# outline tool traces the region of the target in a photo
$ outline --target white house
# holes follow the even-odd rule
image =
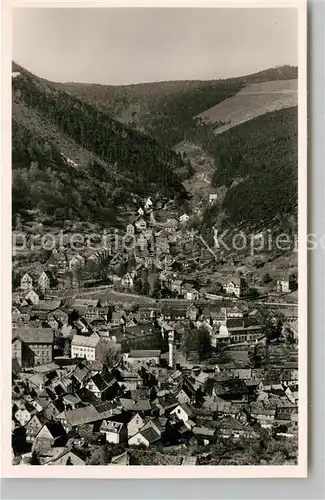
[[[131,274],[129,272],[125,274],[121,281],[121,284],[122,286],[130,289],[133,288],[134,284],[134,280]]]
[[[21,289],[27,292],[31,290],[33,287],[33,280],[31,276],[27,273],[25,273],[21,279],[20,286]]]
[[[245,289],[245,281],[244,279],[240,277],[236,277],[226,284],[223,287],[225,291],[228,295],[234,295],[239,298],[243,293]]]
[[[218,195],[216,194],[210,194],[209,197],[209,203],[212,204],[216,202],[218,198]]]
[[[178,404],[171,412],[171,414],[173,414],[178,417],[177,418],[185,423],[187,421],[193,416],[193,413],[191,409],[188,405],[184,404]]]
[[[39,295],[32,289],[25,295],[25,300],[29,301],[30,303],[34,305],[38,305],[40,301]]]
[[[119,444],[127,441],[127,430],[125,424],[122,422],[106,421],[105,419],[100,426],[100,432],[104,434],[107,442],[115,444]]]
[[[290,293],[292,290],[292,280],[289,275],[289,277],[285,277],[278,280],[277,281],[277,292],[280,293]]]
[[[134,235],[135,229],[133,225],[134,224],[128,224],[126,227],[126,234],[132,236]]]
[[[189,219],[190,217],[186,214],[185,213],[179,217],[179,220],[181,224],[185,224]]]
[[[145,204],[145,210],[151,210],[153,206],[153,203],[150,197],[148,197]]]
[[[75,334],[72,340],[71,345],[71,358],[84,358],[88,360],[96,360],[96,353],[98,344],[100,340],[99,335],[95,334],[88,336],[81,335]]]
[[[135,224],[136,228],[140,231],[145,230],[147,228],[147,224],[145,220],[142,218],[141,218],[135,222]]]
[[[198,300],[199,296],[199,292],[197,290],[193,289],[190,289],[186,291],[186,299],[190,301],[194,301]]]
[[[44,270],[39,277],[38,281],[38,285],[41,290],[44,291],[50,289],[50,279],[48,275]]]
[[[128,438],[130,438],[136,434],[137,434],[140,429],[144,426],[145,422],[144,420],[139,413],[136,413],[128,423],[127,426],[127,432]]]
[[[140,207],[137,212],[138,212],[139,215],[142,216],[144,215],[144,210]]]

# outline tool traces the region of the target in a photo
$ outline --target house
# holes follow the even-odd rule
[[[228,338],[230,343],[250,342],[254,342],[261,336],[262,330],[261,326],[258,322],[256,318],[252,317],[246,317],[242,318],[230,318],[225,321],[225,324],[220,325],[219,332],[219,338]]]
[[[134,284],[134,280],[131,274],[129,272],[125,274],[121,281],[121,285],[126,288],[131,289],[133,288]]]
[[[51,362],[53,358],[53,349],[54,335],[51,328],[36,328],[25,326],[20,328],[15,329],[13,333],[15,339],[19,339],[21,343],[21,355],[20,354],[20,348],[18,342],[15,341],[13,345],[13,354],[17,358],[21,356],[22,367],[31,367],[40,364],[45,364]]]
[[[22,366],[22,342],[21,340],[13,330],[12,337],[12,360],[16,360],[18,363],[21,368]]]
[[[185,296],[186,300],[193,301],[194,301],[198,300],[200,295],[198,291],[196,289],[192,288],[191,288],[187,290],[186,291]]]
[[[100,427],[100,432],[105,435],[106,441],[107,442],[115,444],[120,444],[126,442],[128,437],[127,433],[127,429],[126,424],[122,422],[110,421],[104,420]]]
[[[144,214],[144,211],[140,206],[137,212],[140,216],[141,218]]]
[[[244,278],[240,277],[235,277],[230,281],[223,286],[225,292],[229,295],[234,295],[238,298],[242,296],[246,289],[246,282]]]
[[[145,220],[141,217],[140,218],[140,219],[135,222],[135,226],[138,231],[143,231],[147,228],[147,224]]]
[[[87,336],[76,334],[73,337],[71,344],[71,358],[83,358],[89,360],[96,360],[99,346],[100,338],[95,332],[93,335]]]
[[[208,445],[214,441],[215,439],[216,433],[216,429],[212,428],[197,426],[192,427],[192,432],[194,436],[197,443],[199,444]]]
[[[25,296],[25,300],[29,303],[33,305],[38,305],[40,301],[40,298],[38,294],[32,289],[28,291],[28,292]]]
[[[61,306],[61,300],[40,300],[37,306],[37,310],[40,311],[44,311],[51,312],[57,309]]]
[[[221,308],[221,312],[223,315],[225,320],[229,318],[243,318],[244,316],[243,312],[236,306],[233,307]],[[253,314],[249,314],[250,317],[255,317],[257,316]]]
[[[62,466],[70,465],[79,466],[85,466],[86,462],[81,458],[80,458],[76,452],[71,450],[67,449],[54,458],[44,463],[44,465],[49,466],[53,466],[57,465]]]
[[[136,413],[127,424],[127,435],[129,439],[131,437],[138,433],[139,430],[144,426],[145,422],[144,418],[139,414],[141,413]]]
[[[280,278],[280,279],[277,280],[277,292],[280,293],[289,293],[294,290],[295,286],[295,281],[291,275]]]
[[[45,292],[45,291],[50,289],[51,284],[50,277],[44,270],[40,275],[38,279],[38,286],[41,291]]]
[[[274,408],[268,407],[266,406],[262,403],[256,402],[252,402],[251,405],[250,413],[251,417],[255,419],[263,428],[271,428],[273,424],[275,417],[276,413],[276,409]]]
[[[193,402],[194,402],[196,395],[196,390],[193,385],[187,378],[183,378],[183,379],[176,389],[173,390],[173,394],[176,398],[179,403],[182,404],[189,404]]]
[[[198,319],[199,314],[200,310],[195,304],[191,304],[187,309],[186,312],[186,317],[192,321],[194,321]]]
[[[117,395],[119,388],[118,384],[115,378],[111,375],[107,373],[97,373],[89,380],[85,387],[91,392],[93,393],[95,397],[103,401],[113,399]]]
[[[35,414],[37,415],[33,415],[31,419],[29,420],[25,426],[26,436],[26,442],[28,443],[32,443],[35,439],[39,432],[43,426],[47,421],[47,420],[44,416],[40,414]]]
[[[77,408],[73,410],[65,411],[61,414],[57,416],[57,420],[62,423],[66,431],[76,428],[84,424],[90,424],[97,421],[99,418],[99,413],[93,405],[88,405],[83,407]]]
[[[190,217],[186,214],[185,213],[179,217],[179,220],[181,224],[186,224]]]
[[[159,350],[131,350],[128,355],[124,358],[127,365],[131,366],[137,369],[142,366],[155,365],[159,365],[160,361],[161,351]]]
[[[179,279],[176,279],[171,281],[171,286],[170,284],[171,291],[175,292],[180,295],[181,293],[182,295],[182,289],[183,281]]]
[[[33,278],[27,273],[25,273],[22,277],[20,283],[20,288],[26,292],[30,291],[33,287]]]
[[[15,412],[14,416],[16,421],[19,422],[20,425],[24,427],[30,420],[32,417],[36,412],[36,411],[35,407],[28,402],[24,402],[26,403],[19,405],[19,406]]]
[[[167,421],[167,419],[165,418],[152,418],[148,417],[147,421],[141,429],[142,432],[148,428],[151,428],[161,436],[164,433]]]
[[[251,438],[258,437],[258,433],[255,432],[252,428],[245,425],[233,417],[228,415],[221,420],[218,426],[218,430],[220,435],[225,438],[241,438],[239,437]]]
[[[133,237],[135,233],[135,229],[133,224],[128,224],[126,227],[126,234],[132,237]]]
[[[145,203],[145,206],[144,207],[146,211],[148,211],[152,210],[153,204],[153,203],[150,197],[148,197]]]
[[[177,418],[185,423],[186,422],[193,417],[193,413],[190,407],[186,404],[179,404],[171,411],[171,415],[174,414]]]
[[[147,448],[149,448],[151,444],[155,443],[161,439],[161,436],[152,428],[147,428],[146,430],[140,431],[129,439],[128,442],[129,446],[144,446]]]
[[[51,317],[52,317],[58,321],[61,325],[68,325],[69,321],[69,311],[63,307],[58,309],[50,313]]]
[[[44,424],[35,437],[33,444],[33,451],[42,454],[48,451],[53,447],[60,446],[64,445],[66,441],[66,434],[62,424],[52,421]]]
[[[217,200],[218,199],[218,195],[214,193],[215,194],[209,194],[209,202],[210,204],[214,204]]]

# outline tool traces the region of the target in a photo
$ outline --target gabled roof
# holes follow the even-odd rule
[[[93,384],[94,383],[99,390],[99,391],[103,392],[104,391],[115,384],[116,383],[116,379],[112,376],[108,374],[104,373],[100,374],[99,372],[92,377]]]
[[[24,327],[17,328],[13,331],[13,335],[18,338],[23,342],[27,344],[29,343],[46,344],[53,344],[54,338],[54,334],[51,328],[35,328],[27,326],[22,326]]]
[[[40,300],[38,304],[37,305],[37,309],[47,311],[53,311],[59,308],[61,304],[61,301],[59,300]]]
[[[160,439],[160,435],[151,427],[148,427],[148,428],[142,431],[139,431],[139,435],[140,434],[150,443],[152,443],[159,440]]]
[[[85,336],[77,334],[75,334],[72,339],[71,346],[76,346],[91,347],[95,348],[99,342],[100,338],[98,335],[93,334],[89,336]]]
[[[65,418],[70,426],[75,426],[93,422],[97,420],[99,415],[97,411],[93,405],[88,405],[88,406],[68,411],[65,412]]]

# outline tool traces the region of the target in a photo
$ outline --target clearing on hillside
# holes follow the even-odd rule
[[[220,103],[196,116],[203,118],[206,121],[211,123],[222,122],[225,124],[215,129],[215,133],[219,134],[233,127],[269,112],[291,107],[298,105],[297,86],[297,79],[289,80],[278,80],[260,83],[256,83],[248,85],[233,96],[224,100]]]

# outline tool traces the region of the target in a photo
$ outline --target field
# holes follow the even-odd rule
[[[233,127],[269,112],[280,110],[286,108],[292,107],[297,105],[297,80],[293,79],[292,80],[274,81],[250,84],[241,90],[235,95],[224,100],[215,106],[198,115],[198,116],[211,123],[222,122],[226,124],[215,129],[215,133],[219,134]]]

